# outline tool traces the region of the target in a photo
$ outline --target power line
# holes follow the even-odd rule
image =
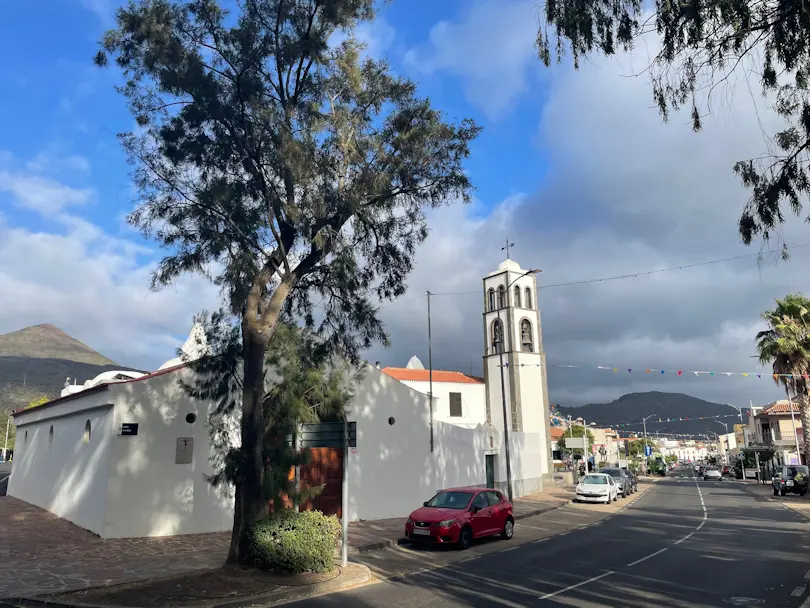
[[[762,253],[755,253],[729,257],[659,269],[585,280],[544,285],[539,285],[537,290],[612,281],[642,277],[661,273],[688,269],[726,262],[755,257],[759,257]],[[467,291],[463,292],[431,292],[434,296],[453,295],[480,295],[481,291]],[[786,248],[792,250],[810,247],[810,243],[808,243]]]

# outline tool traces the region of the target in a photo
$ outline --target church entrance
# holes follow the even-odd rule
[[[495,465],[495,455],[489,454],[485,456],[486,484],[487,488],[495,488],[495,479],[494,475]]]

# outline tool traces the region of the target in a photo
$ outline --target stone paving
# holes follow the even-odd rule
[[[206,534],[146,539],[124,539],[104,540],[46,511],[11,497],[0,497],[0,597],[21,596],[126,582],[157,577],[162,577],[219,567],[225,562],[231,533]]]

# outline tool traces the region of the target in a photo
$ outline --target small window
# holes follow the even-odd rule
[[[526,286],[525,291],[525,308],[530,309],[532,309],[532,293],[530,288]]]
[[[488,308],[491,312],[492,311],[496,309],[495,290],[491,287],[488,292]]]
[[[501,284],[498,288],[498,308],[506,308],[506,288]]]
[[[513,305],[516,307],[520,308],[521,306],[521,291],[519,286],[515,286],[514,289],[514,301]]]
[[[499,493],[495,492],[486,492],[487,498],[490,506],[498,506],[501,502],[501,498]]]
[[[486,492],[482,492],[477,495],[474,500],[472,506],[482,509],[489,507],[489,502],[486,496]]]
[[[24,436],[24,444],[27,443],[28,436],[28,432],[26,429]]]
[[[503,337],[503,327],[500,319],[496,319],[492,325],[492,352],[495,354],[499,354],[504,352]]]
[[[54,430],[52,425],[51,424],[49,431],[49,448],[50,448],[53,442]]]
[[[91,424],[90,420],[87,420],[85,425],[83,437],[83,443],[87,444],[90,442],[91,434]]]
[[[530,321],[525,319],[521,321],[520,329],[521,327],[521,347],[524,352],[533,352],[533,344],[532,329]]]
[[[450,407],[450,417],[462,417],[462,404],[461,393],[456,393],[453,392],[449,393]]]

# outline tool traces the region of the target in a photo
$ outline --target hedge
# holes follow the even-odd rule
[[[334,553],[341,534],[341,524],[336,516],[325,516],[321,511],[306,511],[298,513],[286,508],[252,524],[248,533],[249,548],[254,564],[261,569],[270,570],[280,570],[297,573],[310,572],[322,573],[331,571],[334,567]]]

